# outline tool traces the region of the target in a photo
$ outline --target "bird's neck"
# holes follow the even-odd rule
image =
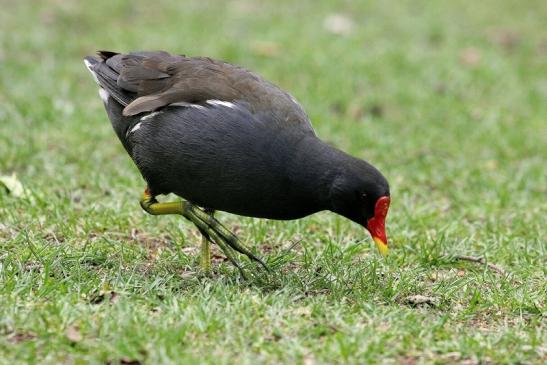
[[[331,199],[332,187],[336,178],[343,174],[346,166],[355,158],[327,144],[315,136],[311,135],[303,138],[298,144],[296,152],[290,164],[290,169],[289,173],[293,180],[293,186],[301,187],[304,195],[308,198],[310,202],[314,202],[317,211],[324,210],[333,210]]]

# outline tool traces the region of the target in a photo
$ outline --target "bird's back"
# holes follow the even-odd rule
[[[228,63],[204,57],[187,57],[179,55],[173,56],[165,52],[135,52],[127,54],[120,54],[113,52],[99,51],[100,60],[90,56],[85,58],[86,64],[91,72],[95,75],[100,86],[119,103],[123,106],[123,116],[131,116],[147,112],[152,112],[172,104],[208,106],[207,101],[233,102],[240,101],[245,102],[250,112],[275,114],[277,120],[286,127],[313,132],[310,121],[303,109],[293,97],[273,84],[247,69]]]

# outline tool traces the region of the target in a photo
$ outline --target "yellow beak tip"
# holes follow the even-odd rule
[[[383,242],[383,241],[376,237],[373,237],[373,239],[381,255],[385,257],[386,256],[388,255],[389,250],[387,244]]]

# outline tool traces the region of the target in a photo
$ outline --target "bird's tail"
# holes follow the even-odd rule
[[[110,96],[113,98],[124,107],[137,98],[137,94],[123,89],[118,84],[118,80],[121,69],[121,65],[120,63],[122,55],[114,52],[104,51],[99,51],[98,54],[101,59],[91,56],[87,56],[83,59],[86,66],[99,86],[107,93],[106,96]]]

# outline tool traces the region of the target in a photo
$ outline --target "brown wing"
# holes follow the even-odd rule
[[[301,106],[288,94],[276,86],[252,72],[240,67],[224,62],[202,57],[194,57],[174,56],[164,52],[137,52],[125,55],[108,52],[98,53],[112,69],[119,73],[117,81],[118,86],[125,90],[137,93],[137,97],[125,107],[123,114],[129,116],[144,112],[150,112],[170,104],[179,103],[203,103],[208,100],[233,101],[245,101],[252,112],[265,112],[274,113],[287,122],[296,123],[302,127],[313,131],[310,121]]]

